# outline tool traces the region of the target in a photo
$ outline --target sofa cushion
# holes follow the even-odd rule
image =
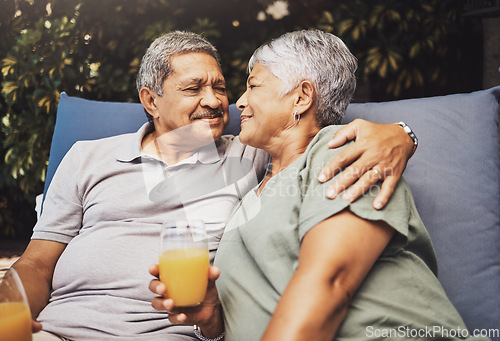
[[[406,122],[419,137],[419,145],[415,154],[410,160],[404,175],[414,194],[416,205],[433,241],[438,260],[438,276],[449,297],[460,312],[469,329],[480,328],[498,328],[500,319],[500,158],[498,126],[500,87],[471,93],[380,103],[350,104],[345,119],[346,123],[359,118],[381,123]]]
[[[83,140],[91,140],[137,131],[140,126],[148,120],[140,103],[125,103],[94,101],[68,96],[64,91],[60,96],[57,113],[56,122],[53,135],[45,184],[44,193],[45,193],[60,162],[66,153],[76,141]]]

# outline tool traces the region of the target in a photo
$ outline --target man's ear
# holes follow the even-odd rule
[[[139,96],[141,103],[147,112],[154,118],[158,118],[159,115],[155,101],[156,96],[158,96],[155,92],[150,89],[146,87],[142,87],[139,92]]]
[[[310,80],[306,80],[301,82],[297,89],[297,95],[295,103],[295,111],[299,114],[304,113],[310,109],[314,106],[314,101],[316,94],[314,86]]]

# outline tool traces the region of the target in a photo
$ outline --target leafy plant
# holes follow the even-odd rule
[[[379,0],[364,1],[298,0],[280,1],[279,5],[272,0],[249,1],[245,0],[105,0],[48,0],[26,1],[0,0],[0,146],[0,234],[11,236],[27,236],[35,221],[33,208],[35,195],[42,192],[59,95],[63,90],[71,95],[91,99],[136,102],[135,76],[144,51],[157,36],[175,29],[195,31],[204,34],[219,50],[228,86],[228,99],[234,103],[245,88],[247,62],[254,49],[264,42],[287,31],[316,27],[339,35],[359,59],[359,79],[370,86],[372,99],[379,100],[471,90],[477,88],[481,54],[467,52],[481,50],[476,21],[461,16],[461,0],[417,0],[413,1]],[[287,8],[289,14],[275,12]],[[266,11],[271,6],[275,11]]]
[[[469,65],[467,51],[474,47],[481,52],[481,46],[477,46],[472,37],[478,33],[474,19],[464,19],[462,15],[463,4],[459,1],[419,0],[409,2],[393,0],[364,1],[355,0],[340,3],[323,12],[317,27],[334,33],[343,39],[359,59],[359,73],[362,81],[369,83],[375,93],[384,94],[386,98],[413,97],[417,95],[436,94],[458,91],[460,87],[469,86],[462,82],[458,87],[456,70],[464,66],[468,68],[465,74],[468,80],[461,79],[470,84],[471,80],[479,83],[477,75],[472,80],[470,75],[474,75],[474,64]],[[480,57],[480,52],[475,55]]]
[[[138,2],[131,0],[85,0],[49,0],[19,2],[0,0],[6,10],[1,13],[0,56],[1,86],[0,90],[1,132],[0,224],[3,234],[10,236],[27,234],[34,224],[35,216],[33,209],[35,196],[42,192],[60,92],[65,91],[71,95],[91,99],[121,101],[137,101],[135,78],[141,57],[149,44],[159,35],[174,29],[190,30],[201,33],[214,42],[221,37],[222,27],[227,27],[227,20],[216,21],[210,15],[209,4],[195,7],[198,1],[186,1],[181,5],[176,1],[160,0],[145,0]]]

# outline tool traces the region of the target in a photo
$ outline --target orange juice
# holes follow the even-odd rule
[[[183,249],[176,249],[164,251],[160,256],[160,260],[159,264],[160,270],[160,279],[167,289],[167,297],[171,298],[176,306],[191,306],[199,304],[204,300],[208,281],[209,253],[207,249],[197,248],[185,248]]]
[[[31,322],[31,316],[29,308],[24,302],[8,302],[6,303],[0,303],[0,339],[3,341],[32,341]]]

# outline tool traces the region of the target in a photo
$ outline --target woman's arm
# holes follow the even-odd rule
[[[27,295],[30,306],[32,317],[36,318],[42,309],[47,305],[50,295],[52,279],[55,266],[66,245],[62,243],[44,240],[32,240],[23,254],[13,265],[20,277]]]
[[[324,220],[307,232],[303,239],[300,251],[298,267],[280,299],[269,324],[263,336],[262,341],[273,341],[284,340],[288,341],[305,340],[332,340],[345,316],[350,302],[357,289],[392,237],[394,230],[385,223],[380,221],[368,221],[358,217],[346,209],[328,219]]]

